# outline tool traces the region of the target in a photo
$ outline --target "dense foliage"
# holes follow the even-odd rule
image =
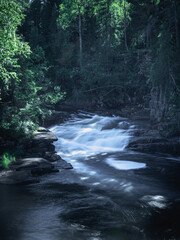
[[[150,108],[152,122],[163,132],[167,127],[166,123],[170,124],[168,128],[168,135],[175,135],[179,133],[180,125],[180,70],[179,66],[180,60],[180,34],[179,30],[180,2],[176,0],[149,0],[145,1],[139,0],[39,0],[26,1],[6,0],[0,2],[0,82],[0,118],[1,132],[15,131],[17,135],[29,134],[36,125],[63,96],[66,91],[66,99],[71,103],[76,104],[80,107],[92,107],[121,108],[128,105]]]
[[[6,137],[12,136],[16,138],[23,135],[31,135],[33,130],[35,129],[40,119],[42,119],[48,111],[47,104],[54,104],[61,99],[63,95],[61,94],[59,86],[52,86],[47,76],[48,67],[44,51],[41,46],[37,46],[31,51],[28,43],[24,41],[23,37],[19,32],[19,28],[24,18],[25,4],[15,0],[6,0],[0,2],[0,65],[0,126],[1,136]]]

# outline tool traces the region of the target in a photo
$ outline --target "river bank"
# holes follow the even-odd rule
[[[72,169],[72,165],[63,160],[58,154],[57,156],[53,142],[58,140],[54,133],[43,127],[39,127],[35,133],[33,138],[29,139],[20,139],[18,143],[16,143],[16,151],[21,152],[21,156],[17,157],[15,162],[11,162],[8,169],[1,169],[0,174],[0,184],[26,184],[35,183],[40,181],[40,177],[41,175],[59,171],[61,169]],[[13,145],[13,142],[9,142],[9,144]],[[8,144],[8,143],[3,143],[6,144],[6,149]],[[3,145],[1,142],[1,149]]]

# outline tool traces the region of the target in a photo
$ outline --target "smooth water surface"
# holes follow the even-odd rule
[[[180,180],[179,176],[180,168],[180,163],[178,158],[174,158],[157,155],[137,153],[127,150],[126,147],[133,134],[134,129],[137,127],[127,119],[116,117],[104,117],[92,114],[83,113],[79,113],[63,124],[50,128],[57,135],[59,140],[55,144],[56,150],[62,157],[73,165],[73,170],[60,170],[60,172],[43,176],[40,183],[27,186],[0,186],[0,240],[107,240],[176,239],[180,239],[180,232],[179,228],[180,222]]]

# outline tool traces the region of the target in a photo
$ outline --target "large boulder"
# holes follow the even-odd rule
[[[20,151],[24,152],[23,157],[16,158],[16,162],[11,163],[9,170],[2,170],[1,168],[0,175],[0,183],[9,184],[32,183],[40,180],[36,177],[39,175],[60,171],[57,169],[72,169],[72,165],[63,160],[60,156],[56,154],[55,147],[52,142],[59,140],[55,135],[55,134],[46,129],[40,126],[35,133],[33,139],[21,139],[16,149],[20,150]]]
[[[41,142],[46,143],[44,142],[51,143],[58,140],[58,139],[54,133],[46,129],[41,127],[42,128],[40,128],[34,133],[35,135],[33,139],[33,141],[37,142]]]
[[[41,172],[50,172],[53,168],[54,170],[54,165],[46,160],[47,159],[39,158],[22,158],[24,159],[19,159],[17,163],[18,164],[15,164],[14,168],[16,171],[20,171],[28,169],[32,171],[33,170],[35,169],[40,171]]]
[[[66,162],[65,160],[61,159],[57,162],[56,168],[57,167],[59,169],[73,169],[72,165],[71,164]]]
[[[140,137],[136,137],[131,139],[127,147],[128,148],[134,151],[136,151],[148,153],[165,153],[169,154],[178,155],[180,154],[180,139],[178,138],[171,138],[167,139],[162,137],[146,136],[142,136]]]

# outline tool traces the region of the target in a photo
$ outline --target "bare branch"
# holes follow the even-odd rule
[[[179,93],[180,93],[180,89],[178,87],[174,78],[172,74],[170,74],[172,81],[174,86],[178,92]]]
[[[110,88],[114,87],[112,88],[116,87],[119,88],[123,88],[123,86],[119,85],[111,85],[107,86],[99,87],[91,89],[84,91],[82,92],[89,92],[99,89]],[[114,89],[113,88],[113,90],[114,90]]]

